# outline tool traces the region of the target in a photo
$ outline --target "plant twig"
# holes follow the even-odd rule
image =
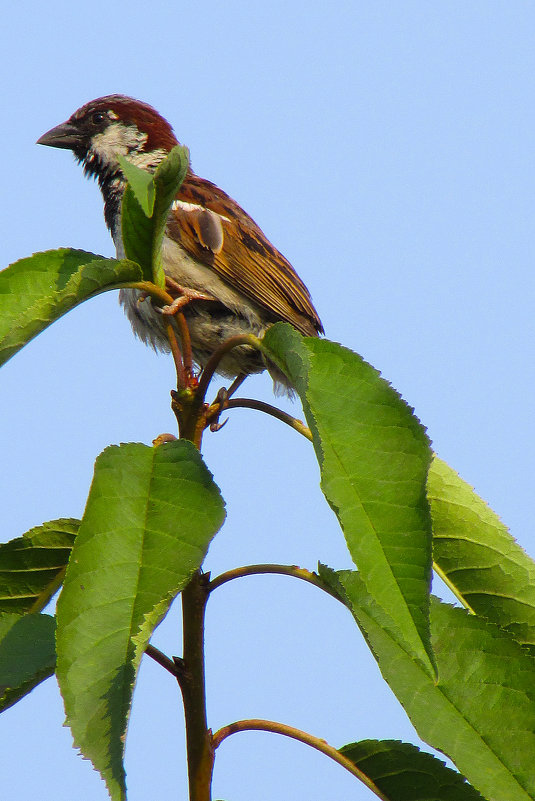
[[[221,360],[226,353],[235,347],[246,345],[260,349],[260,340],[252,334],[245,334],[232,337],[225,341],[209,358],[201,374],[197,391],[198,404],[203,403],[210,382]]]
[[[193,372],[193,359],[191,341],[189,329],[183,312],[176,312],[175,317],[181,338],[183,361],[184,367],[188,380],[191,379]]]
[[[185,366],[173,327],[170,319],[166,318],[164,322],[167,336],[175,366],[177,377],[177,387],[178,391],[185,389],[187,385],[186,372]]]
[[[248,731],[264,731],[279,734],[296,740],[316,749],[336,762],[357,778],[382,801],[388,801],[387,797],[382,793],[372,780],[363,773],[354,763],[325,741],[299,729],[277,722],[259,719],[251,719],[247,720],[241,720],[223,727],[212,736],[212,746],[215,751],[225,739],[234,733]]]
[[[339,601],[340,599],[335,593],[331,592],[327,586],[323,583],[316,573],[300,567],[292,565],[269,564],[256,564],[235,568],[221,574],[210,581],[208,587],[208,593],[212,592],[219,587],[235,579],[254,575],[273,574],[290,576],[307,582],[326,592]]]
[[[239,408],[248,408],[258,410],[270,415],[285,423],[300,433],[309,440],[312,441],[312,435],[310,430],[303,422],[280,409],[265,402],[259,400],[246,398],[230,398],[224,405],[224,409]]]
[[[150,657],[164,668],[176,678],[178,678],[177,668],[173,660],[166,656],[165,654],[155,647],[150,644],[145,648],[145,654]]]

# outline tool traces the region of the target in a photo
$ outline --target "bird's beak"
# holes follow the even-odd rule
[[[53,128],[40,137],[35,143],[58,148],[71,149],[80,144],[80,132],[73,124],[66,122]]]

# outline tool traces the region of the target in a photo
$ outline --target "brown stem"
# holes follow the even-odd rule
[[[260,347],[260,341],[257,337],[251,334],[244,334],[229,338],[210,356],[203,370],[200,378],[197,392],[198,402],[203,403],[210,382],[223,356],[231,349],[238,346],[248,345],[252,347]]]
[[[149,644],[145,649],[145,653],[169,672],[176,678],[178,678],[177,668],[173,660],[166,656],[165,654],[155,647]]]
[[[254,399],[244,398],[234,398],[228,400],[225,404],[225,409],[238,408],[248,408],[258,410],[270,415],[285,423],[300,433],[309,440],[312,441],[312,435],[310,429],[301,421],[280,409],[262,401]]]
[[[221,728],[212,736],[212,746],[214,750],[218,748],[222,741],[234,733],[246,731],[263,731],[275,733],[297,740],[321,752],[336,762],[357,778],[382,801],[388,801],[388,799],[379,789],[354,763],[325,741],[296,728],[277,722],[259,719],[250,719],[248,720],[241,720]]]
[[[211,581],[208,586],[209,594],[219,587],[228,582],[235,579],[253,575],[271,574],[280,575],[287,575],[310,583],[326,592],[338,600],[341,600],[335,593],[331,592],[316,574],[306,569],[291,565],[265,564],[256,564],[232,569],[218,576]]]
[[[179,673],[179,682],[182,690],[185,716],[190,801],[211,801],[211,784],[214,754],[211,743],[211,734],[207,726],[205,683],[204,644],[204,621],[207,596],[207,577],[197,571],[182,593],[183,635],[183,661],[176,666]]]
[[[181,339],[184,368],[188,379],[191,378],[193,371],[193,360],[190,334],[188,326],[183,312],[178,312],[175,316]]]
[[[177,388],[179,391],[186,388],[186,372],[184,363],[174,330],[170,319],[165,319],[165,326],[166,332],[175,366],[177,378]]]

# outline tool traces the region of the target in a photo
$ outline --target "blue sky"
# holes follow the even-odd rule
[[[93,97],[119,91],[150,102],[171,121],[180,140],[189,146],[195,171],[219,184],[247,209],[308,284],[329,337],[359,352],[393,383],[427,426],[435,448],[489,502],[528,551],[535,555],[532,515],[534,358],[533,353],[535,171],[534,152],[535,7],[529,2],[308,2],[257,4],[233,1],[69,4],[52,0],[15,4],[4,10],[0,52],[3,88],[1,139],[3,195],[2,267],[31,252],[67,245],[113,256],[99,194],[67,153],[34,146],[35,139]],[[109,443],[150,440],[175,426],[169,403],[173,366],[135,341],[112,292],[79,307],[32,343],[0,372],[3,475],[0,492],[6,541],[45,520],[82,513],[95,457]],[[416,740],[410,724],[388,690],[349,616],[312,588],[287,579],[261,577],[231,583],[210,600],[207,635],[208,707],[213,728],[243,717],[276,718],[315,733],[336,745],[368,737]],[[235,409],[225,430],[205,438],[204,455],[228,503],[229,521],[210,549],[206,567],[215,574],[238,564],[271,561],[314,567],[319,559],[335,567],[351,566],[339,529],[318,488],[317,468],[310,444],[269,418]],[[0,718],[2,788],[22,801],[33,799],[100,801],[108,796],[99,778],[73,751],[56,685],[51,679]],[[252,732],[228,739],[217,755],[213,797],[236,801],[283,799],[366,801],[371,794],[324,757],[281,738]],[[143,663],[134,704],[126,757],[130,801],[185,796],[185,767],[180,699],[172,680],[155,665]],[[174,608],[154,639],[167,653],[180,653],[179,615]],[[270,380],[265,376],[248,380],[247,394],[271,400]]]

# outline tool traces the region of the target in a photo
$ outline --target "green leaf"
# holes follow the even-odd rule
[[[98,458],[85,512],[73,550],[57,608],[58,625],[57,640],[58,665],[57,674],[75,743],[105,779],[112,799],[124,799],[125,782],[122,758],[133,689],[139,664],[152,632],[167,611],[172,600],[202,563],[210,542],[224,521],[224,502],[198,451],[189,441],[181,440],[154,448],[139,444],[130,444],[107,448]]]
[[[20,615],[13,614],[0,614],[0,711],[7,709],[27,694],[39,683],[53,674],[55,667],[55,644],[54,639],[55,619],[49,615],[39,614]]]
[[[160,164],[153,175],[130,164],[129,173],[137,176],[134,183],[128,185],[124,193],[122,203],[122,238],[126,256],[141,265],[145,280],[149,280],[161,287],[165,287],[165,277],[161,266],[160,251],[171,206],[187,173],[189,162],[189,156],[187,148],[177,145]],[[140,184],[147,178],[140,178],[136,173],[142,173],[152,181],[155,193],[151,201],[148,196],[144,198]],[[153,203],[150,215],[145,212]]]
[[[462,609],[454,608],[433,598],[431,605],[431,630],[439,677],[436,682],[411,656],[390,627],[390,622],[368,593],[358,574],[350,571],[332,572],[322,567],[320,574],[329,587],[339,592],[343,588],[345,599],[377,660],[383,676],[407,712],[420,737],[430,745],[448,755],[467,779],[490,801],[527,801],[535,796],[535,705],[534,701],[535,661],[508,633]]]
[[[279,364],[300,395],[321,470],[321,486],[343,529],[349,549],[369,592],[387,615],[414,657],[420,660],[430,674],[434,673],[428,618],[431,571],[431,522],[425,494],[425,484],[431,453],[425,430],[399,395],[377,371],[356,354],[335,343],[314,338],[303,338],[289,324],[277,324],[268,330],[263,340],[268,356]]]
[[[28,531],[21,537],[0,545],[0,612],[14,612],[19,614],[40,611],[44,608],[61,584],[80,522],[74,519],[61,519],[45,523]]]
[[[510,631],[517,640],[527,645],[535,655],[535,564],[514,539],[499,518],[465,481],[443,461],[435,457],[428,476],[428,494],[433,524],[433,552],[437,571],[463,603],[476,613]]]
[[[460,774],[447,767],[444,762],[410,744],[394,740],[363,740],[343,747],[339,751],[354,763],[378,788],[389,801],[485,801],[478,791],[468,784]]]
[[[153,213],[155,196],[154,177],[152,173],[134,166],[126,157],[119,156],[119,161],[121,168],[134,195],[146,217],[151,217]]]
[[[34,337],[48,327],[51,323],[83,301],[107,289],[115,288],[116,284],[141,280],[142,276],[139,266],[126,260],[118,261],[78,250],[60,249],[39,253],[16,262],[0,272],[0,365],[4,363]]]

